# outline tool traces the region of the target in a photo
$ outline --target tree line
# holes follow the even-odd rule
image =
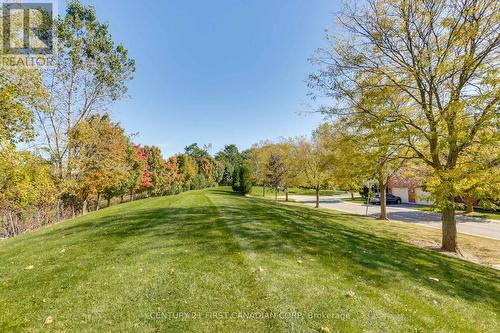
[[[326,122],[314,132],[311,140],[293,139],[271,144],[265,143],[253,149],[250,160],[256,183],[286,190],[295,185],[316,189],[317,196],[321,187],[332,182],[341,188],[353,192],[365,187],[378,189],[381,197],[381,219],[386,219],[385,194],[390,180],[397,176],[416,176],[442,212],[442,248],[449,251],[458,251],[455,210],[461,207],[460,199],[466,203],[469,212],[474,200],[486,209],[500,209],[500,143],[499,118],[500,99],[499,76],[500,22],[498,18],[499,2],[494,0],[463,1],[459,0],[425,1],[414,0],[406,1],[369,0],[347,6],[336,17],[339,24],[334,35],[327,31],[325,47],[318,49],[311,62],[317,70],[309,76],[308,84],[313,98],[332,101],[323,103],[318,111],[325,115]]]
[[[285,195],[285,200],[288,201],[288,194],[290,189],[298,187],[314,189],[316,193],[316,207],[319,207],[319,193],[320,189],[330,187],[335,184],[334,177],[333,168],[328,164],[326,147],[320,136],[315,132],[311,140],[304,137],[281,139],[277,142],[265,141],[255,145],[242,153],[245,167],[250,170],[248,174],[251,175],[254,184],[261,186],[263,190],[262,195],[265,196],[266,188],[273,189],[277,200],[278,191],[282,190]]]
[[[187,146],[184,153],[164,159],[158,147],[135,145],[132,139],[106,112],[109,105],[126,96],[128,83],[133,77],[135,65],[124,46],[114,42],[107,25],[98,21],[94,9],[75,0],[68,3],[66,14],[53,22],[53,29],[58,45],[54,65],[46,68],[24,67],[1,67],[0,73],[0,220],[8,235],[98,208],[101,201],[133,199],[138,196],[171,194],[217,184],[231,186],[240,193],[249,193],[252,184],[284,190],[297,186],[315,189],[318,203],[320,189],[332,185],[354,192],[365,186],[376,185],[381,194],[381,219],[386,218],[384,194],[391,178],[402,172],[417,174],[442,212],[442,248],[451,251],[458,250],[455,213],[457,198],[478,199],[489,208],[497,208],[500,200],[499,59],[500,36],[499,3],[494,0],[391,1],[369,0],[345,8],[337,17],[339,25],[334,37],[327,32],[325,47],[319,49],[311,61],[316,68],[307,81],[313,95],[328,101],[318,110],[328,118],[309,138],[284,139],[277,142],[263,142],[242,153],[232,144],[211,157],[207,147]]]
[[[241,155],[235,145],[228,145],[214,157],[209,154],[208,147],[199,147],[196,143],[186,147],[185,152],[165,159],[159,147],[137,145],[120,125],[112,120],[107,110],[112,103],[124,97],[127,92],[127,83],[133,78],[135,63],[124,46],[114,41],[106,24],[99,22],[93,6],[86,6],[75,0],[68,3],[65,14],[51,22],[58,50],[50,67],[0,67],[0,234],[8,237],[51,223],[97,210],[103,206],[147,196],[165,195],[222,184],[231,185]]]
[[[122,191],[140,191],[148,185],[143,169],[141,149],[134,145],[118,124],[112,122],[106,111],[110,104],[124,96],[127,91],[127,83],[133,76],[135,65],[124,46],[114,42],[107,25],[98,21],[93,7],[83,5],[78,1],[69,1],[65,15],[48,23],[57,43],[57,52],[53,57],[53,65],[46,67],[0,67],[0,220],[5,234],[11,236],[28,229],[82,213],[90,209],[89,202],[96,196],[105,198]]]

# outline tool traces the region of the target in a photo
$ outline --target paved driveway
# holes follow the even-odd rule
[[[441,229],[441,214],[436,212],[428,212],[412,209],[411,205],[389,205],[387,208],[387,215],[390,220],[394,220],[421,224],[432,227]],[[486,237],[500,240],[500,221],[478,218],[462,216],[457,216],[457,230],[461,233]],[[354,214],[366,215],[366,205],[341,201],[345,196],[339,196],[328,196],[320,197],[320,208],[331,209]],[[289,196],[295,201],[314,206],[315,204],[315,197],[309,196]],[[368,205],[368,215],[378,217],[380,213],[380,206],[372,205]]]

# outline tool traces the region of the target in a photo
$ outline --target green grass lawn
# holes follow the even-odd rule
[[[0,242],[0,332],[34,331],[227,332],[314,332],[325,326],[332,332],[497,332],[500,307],[498,271],[410,245],[405,238],[437,232],[433,229],[406,224],[382,222],[367,218],[239,196],[223,188],[184,193],[176,196],[147,199],[116,206],[38,231]],[[50,315],[52,323],[43,324]],[[489,240],[483,246],[496,244]]]
[[[472,213],[467,214],[468,216],[477,217],[483,218],[496,220],[500,220],[500,212],[496,211],[490,211],[479,209],[474,209],[476,210]]]
[[[365,199],[361,197],[355,197],[354,199],[352,198],[343,198],[342,200],[347,202],[363,204],[366,204],[366,199]]]
[[[500,212],[490,211],[479,209],[475,209],[473,213],[469,213],[465,215],[468,215],[466,216],[483,218],[487,219],[500,220]],[[415,206],[411,208],[422,211],[426,211],[435,212],[440,212],[440,209],[432,206]],[[457,210],[456,213],[459,214],[465,214],[465,211],[461,210]]]
[[[306,195],[315,196],[316,194],[314,189],[293,188],[289,190],[289,195]],[[339,190],[331,189],[326,190],[320,190],[320,196],[330,196],[345,193]],[[252,189],[251,195],[256,196],[262,196],[263,190],[262,186],[253,186]],[[274,189],[266,187],[266,197],[274,197],[275,193]],[[283,196],[285,195],[284,191],[279,191],[278,195]]]
[[[500,220],[500,212],[490,211],[479,209],[474,209],[476,210],[472,213],[467,214],[467,216],[483,218],[496,220]],[[410,208],[421,211],[440,212],[440,209],[432,206],[422,205],[415,205]],[[355,197],[354,199],[350,198],[344,198],[343,201],[362,204],[366,204],[366,200],[361,197]],[[465,214],[464,211],[459,210],[455,213],[460,214]]]

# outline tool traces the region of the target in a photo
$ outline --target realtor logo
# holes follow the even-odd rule
[[[54,3],[50,1],[39,2],[18,0],[14,2],[2,2],[2,7],[3,49],[1,53],[5,55],[52,55],[54,51],[54,36],[52,26],[54,11]]]

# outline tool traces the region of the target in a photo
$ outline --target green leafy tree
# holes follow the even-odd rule
[[[269,160],[270,155],[272,146],[272,142],[265,141],[255,145],[251,148],[244,152],[245,158],[247,164],[251,169],[253,173],[255,180],[258,185],[262,186],[262,196],[265,196],[266,188],[268,186],[267,179],[267,163]]]
[[[359,137],[356,132],[352,132],[352,129],[345,126],[343,122],[335,122],[331,123],[324,123],[316,131],[317,135],[321,136],[327,152],[326,157],[326,163],[333,166],[332,170],[333,181],[338,188],[350,192],[352,200],[354,198],[354,194],[364,187],[368,180],[373,177],[369,157],[365,151],[366,148],[363,141]]]
[[[251,193],[252,188],[253,178],[251,170],[248,166],[244,165],[242,165],[239,169],[239,187],[238,192],[243,195],[245,195]]]
[[[299,165],[299,161],[294,155],[294,139],[284,139],[279,142],[273,145],[272,151],[276,154],[278,154],[283,162],[284,172],[282,183],[283,188],[285,193],[285,200],[288,201],[288,195],[289,189],[295,186],[300,186],[300,180],[301,166]]]
[[[14,144],[19,142],[31,140],[34,135],[33,121],[34,123],[33,109],[40,106],[45,95],[43,90],[40,72],[34,68],[0,67],[0,142],[8,142]]]
[[[43,83],[48,95],[43,106],[36,109],[36,116],[41,132],[40,138],[43,142],[44,149],[49,153],[51,159],[54,163],[55,172],[62,181],[67,175],[73,174],[70,163],[73,158],[70,147],[71,143],[69,135],[75,126],[89,117],[104,109],[112,102],[121,98],[127,91],[127,83],[132,77],[135,67],[134,61],[129,58],[127,51],[122,45],[116,45],[109,31],[108,25],[97,20],[95,9],[90,6],[85,6],[75,0],[67,4],[65,15],[54,22],[54,28],[58,51],[54,60],[54,65],[43,70]]]
[[[267,163],[267,182],[275,191],[275,200],[277,200],[279,190],[283,185],[287,170],[286,169],[285,164],[280,154],[272,153],[271,154]]]
[[[215,159],[220,162],[224,165],[224,171],[221,183],[221,185],[233,185],[233,176],[236,169],[241,165],[242,161],[242,157],[238,149],[235,144],[231,144],[225,146],[223,150],[222,150],[216,154]]]
[[[239,192],[240,188],[240,172],[239,167],[238,167],[233,170],[233,174],[231,178],[232,183],[231,186],[233,191],[238,192]]]
[[[304,138],[297,138],[294,147],[294,155],[300,168],[300,183],[305,187],[314,189],[316,193],[316,203],[315,207],[319,209],[319,195],[320,189],[331,184],[333,180],[333,176],[328,163],[327,152],[321,137],[315,134],[312,141],[309,141]]]
[[[196,190],[197,190],[209,187],[213,184],[208,180],[207,179],[203,173],[199,173],[197,174],[196,174],[192,181],[191,185],[191,189]]]
[[[15,236],[29,227],[23,224],[23,213],[33,211],[40,212],[47,208],[53,209],[57,192],[55,184],[51,176],[51,169],[49,163],[41,158],[34,155],[26,151],[19,152],[15,150],[14,146],[9,144],[0,144],[0,216],[6,216],[6,221],[0,220],[4,224],[3,226],[6,231],[7,236]],[[34,226],[39,226],[45,223],[39,222]]]
[[[151,178],[152,186],[148,189],[152,195],[160,195],[164,194],[167,190],[167,182],[165,162],[160,148],[155,146],[145,146],[144,150],[147,155],[147,161],[150,173],[151,173]]]
[[[184,148],[186,154],[194,158],[198,164],[200,166],[204,158],[206,158],[210,156],[206,147],[200,148],[197,143],[194,143]]]
[[[340,134],[337,138],[338,142],[334,142],[333,145],[346,144],[350,145],[355,150],[339,153],[346,155],[338,161],[340,165],[333,165],[332,171],[334,176],[338,169],[344,167],[340,164],[345,161],[357,174],[364,174],[376,181],[380,195],[380,219],[387,220],[386,193],[389,182],[411,156],[411,152],[406,146],[402,133],[406,130],[397,123],[392,122],[390,118],[375,116],[372,114],[391,114],[393,108],[398,108],[398,97],[389,90],[383,90],[379,89],[371,90],[366,89],[359,97],[357,107],[359,111],[349,112],[338,118],[335,128]],[[328,137],[320,133],[326,129],[321,127],[315,132],[324,145],[332,144],[330,140],[336,136]],[[345,158],[352,158],[353,161],[346,161]],[[354,160],[359,164],[352,164]],[[339,147],[343,149],[350,147]]]
[[[224,175],[225,169],[224,163],[215,159],[212,159],[213,166],[212,173],[213,179],[216,185],[217,184],[222,184]]]

